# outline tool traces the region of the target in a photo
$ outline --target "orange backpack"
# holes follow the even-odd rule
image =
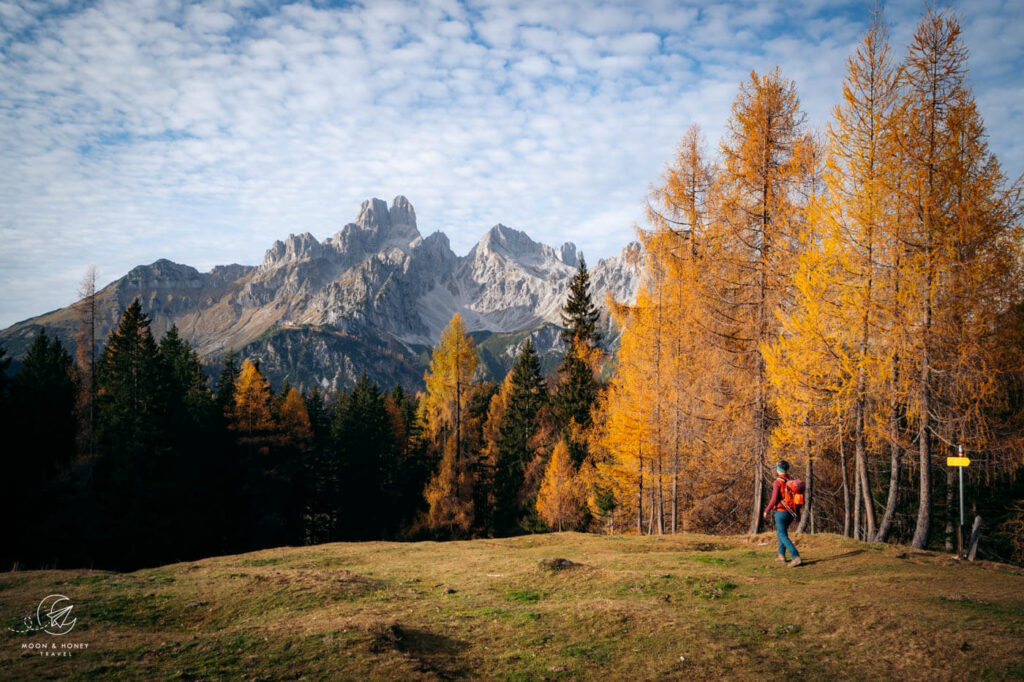
[[[805,485],[803,481],[799,479],[787,479],[779,477],[784,483],[781,489],[782,500],[780,504],[785,510],[796,516],[800,509],[804,504],[804,495]]]

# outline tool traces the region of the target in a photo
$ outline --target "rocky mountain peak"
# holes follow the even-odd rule
[[[334,349],[318,356],[318,384],[324,376],[358,377],[357,367],[378,366],[380,358],[397,352],[402,358],[416,358],[419,346],[434,344],[454,313],[461,314],[470,330],[518,335],[547,326],[555,339],[569,283],[582,255],[571,241],[554,248],[532,240],[525,232],[499,224],[490,229],[465,257],[456,256],[442,231],[421,238],[412,205],[405,196],[396,196],[390,204],[376,198],[363,202],[355,219],[322,244],[310,233],[294,234],[272,244],[261,266],[221,266],[204,275],[193,268],[163,260],[136,268],[104,290],[107,301],[99,336],[108,334],[121,310],[138,296],[159,331],[175,323],[204,358],[215,360],[228,348],[244,348],[278,367],[280,377],[307,372],[308,355],[302,350],[313,336]],[[643,254],[635,243],[616,256],[598,261],[591,269],[595,301],[601,306],[609,294],[619,301],[635,300]],[[50,327],[64,339],[73,339],[77,318],[66,309],[28,320],[0,333],[0,342],[18,354],[25,353],[38,326]],[[289,359],[271,359],[283,347],[266,345],[267,334],[296,340]],[[366,347],[354,347],[356,337],[372,339]]]
[[[277,240],[266,253],[261,267],[265,269],[285,264],[291,264],[314,260],[323,256],[323,246],[311,233],[307,232],[299,235],[291,234],[283,241]]]
[[[354,224],[366,230],[371,231],[383,232],[387,231],[391,224],[390,214],[386,202],[377,198],[372,198],[362,202]]]
[[[394,246],[406,249],[410,243],[421,237],[416,224],[415,212],[412,205],[405,196],[400,195],[394,198],[390,209],[385,201],[375,198],[364,201],[361,205],[353,227],[364,232],[376,243],[372,245],[379,248]]]
[[[143,287],[159,287],[179,285],[186,282],[195,282],[201,279],[200,273],[193,267],[176,263],[167,259],[160,259],[149,265],[136,266],[122,279],[122,283],[130,286]]]
[[[562,262],[571,267],[578,268],[580,260],[580,255],[576,246],[573,242],[565,242],[560,249],[560,255]]]
[[[389,214],[390,221],[393,228],[404,227],[410,226],[416,228],[416,219],[415,212],[412,205],[406,197],[402,195],[398,195],[393,199]]]
[[[494,253],[512,260],[521,260],[525,258],[543,258],[545,247],[534,241],[524,232],[499,223],[489,230],[474,248],[477,256]]]

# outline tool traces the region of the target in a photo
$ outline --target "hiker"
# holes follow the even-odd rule
[[[786,562],[786,551],[788,550],[792,558],[788,565],[793,568],[801,564],[801,559],[795,546],[788,535],[788,527],[796,518],[797,509],[794,505],[786,503],[787,493],[786,485],[790,478],[788,474],[789,464],[786,460],[779,460],[776,465],[778,476],[774,482],[772,495],[764,512],[763,516],[766,520],[770,513],[774,511],[774,519],[778,540],[778,556],[776,560],[780,562]]]

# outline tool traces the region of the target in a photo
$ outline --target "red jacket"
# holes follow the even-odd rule
[[[790,478],[787,473],[779,474],[773,485],[772,495],[768,503],[766,510],[766,514],[777,510],[788,511],[782,504],[782,487]]]

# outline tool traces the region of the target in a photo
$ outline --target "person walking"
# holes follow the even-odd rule
[[[764,512],[763,516],[766,520],[770,513],[774,513],[774,519],[778,540],[778,556],[776,560],[780,562],[786,562],[786,552],[788,551],[792,559],[789,563],[789,567],[795,567],[801,565],[801,559],[796,547],[788,535],[788,527],[796,518],[795,508],[786,504],[785,487],[790,478],[788,473],[789,463],[785,460],[779,460],[776,465],[778,476],[773,485],[772,495]]]

